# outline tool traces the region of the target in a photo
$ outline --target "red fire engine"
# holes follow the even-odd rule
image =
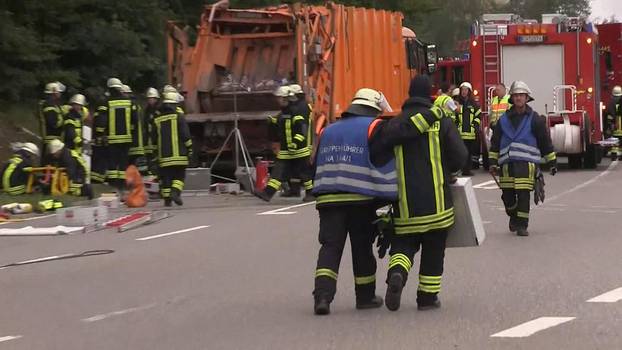
[[[600,73],[601,81],[601,88],[603,107],[607,105],[610,101],[612,88],[617,85],[622,85],[622,23],[608,23],[599,25],[597,27],[599,34]]]
[[[465,58],[457,59],[459,58],[447,58],[443,59],[439,59],[436,71],[432,74],[433,86],[433,93],[439,88],[441,83],[446,82],[452,86],[456,87],[465,81],[470,81],[470,61]]]
[[[577,168],[583,164],[586,168],[595,168],[602,158],[600,142],[602,138],[601,107],[601,87],[599,83],[598,58],[598,35],[594,26],[580,18],[558,15],[544,15],[541,24],[534,20],[523,20],[513,14],[488,14],[473,26],[470,49],[471,59],[471,79],[475,95],[480,101],[483,113],[488,111],[495,85],[502,82],[509,86],[515,80],[525,81],[533,92],[534,101],[529,104],[535,111],[546,116],[556,152],[569,158],[570,167]],[[488,126],[486,114],[482,125]]]

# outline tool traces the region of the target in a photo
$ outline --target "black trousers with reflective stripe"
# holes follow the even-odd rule
[[[93,152],[92,156],[91,173],[92,181],[100,183],[105,181],[106,174],[108,169],[108,164],[109,154],[107,146],[95,146],[91,148]]]
[[[159,168],[160,186],[160,190],[163,198],[170,198],[173,192],[180,195],[183,189],[183,185],[185,178],[185,166],[170,166],[168,167],[163,167]]]
[[[373,252],[373,243],[375,236],[375,228],[372,222],[376,219],[375,210],[376,206],[372,204],[345,204],[318,208],[320,220],[319,240],[321,247],[319,251],[316,271],[315,286],[313,294],[316,298],[325,297],[331,302],[336,292],[337,276],[341,259],[347,236],[349,235],[351,245],[353,269],[355,280],[355,290],[357,301],[365,302],[371,300],[375,295],[375,285],[376,261]]]
[[[391,242],[390,254],[391,258],[387,278],[387,282],[392,273],[399,273],[403,276],[404,284],[406,284],[409,272],[403,264],[394,264],[395,257],[405,256],[408,260],[410,266],[414,265],[414,257],[421,247],[421,257],[419,271],[419,275],[435,277],[441,277],[444,269],[444,259],[446,242],[448,231],[445,229],[441,230],[436,230],[421,234],[412,234],[396,235]],[[427,304],[433,301],[437,293],[430,293],[419,290],[417,292],[417,304]],[[440,287],[440,278],[439,280],[439,289]]]
[[[529,190],[503,189],[502,192],[502,198],[507,214],[510,218],[510,223],[517,227],[527,228],[529,223],[530,201],[531,194]]]
[[[479,140],[463,140],[464,143],[468,151],[468,160],[465,164],[462,170],[464,174],[464,172],[468,172],[472,169],[478,169],[479,167],[480,145]]]
[[[271,173],[269,183],[265,190],[265,192],[272,196],[281,188],[282,183],[289,180],[292,176],[297,175],[299,176],[306,190],[312,190],[313,173],[313,169],[309,162],[309,157],[285,160],[280,159],[276,161]]]
[[[108,145],[108,169],[107,176],[109,184],[117,188],[125,188],[125,172],[129,164],[129,153],[130,143],[125,143],[123,144],[112,144]]]

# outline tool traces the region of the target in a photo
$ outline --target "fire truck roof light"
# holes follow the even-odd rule
[[[592,38],[588,38],[587,40],[587,44],[591,44],[592,42]]]

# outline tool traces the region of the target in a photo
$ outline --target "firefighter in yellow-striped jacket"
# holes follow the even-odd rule
[[[61,104],[61,95],[65,90],[63,85],[58,82],[53,82],[46,84],[44,92],[45,98],[39,103],[39,119],[41,135],[43,142],[41,165],[46,165],[50,163],[49,152],[47,152],[47,146],[52,140],[61,138],[62,136],[64,119],[63,114],[63,110]]]
[[[77,151],[78,153],[82,153],[82,144],[83,146],[82,131],[83,123],[88,117],[89,112],[87,106],[85,108],[86,100],[83,94],[76,94],[69,100],[70,108],[65,115],[63,137],[64,143],[69,149]]]
[[[174,92],[165,92],[162,96],[162,104],[155,115],[154,122],[155,126],[152,137],[157,143],[157,156],[158,162],[161,194],[164,200],[165,206],[171,206],[173,201],[178,205],[183,205],[181,195],[184,188],[185,170],[192,156],[192,142],[189,128],[182,113],[178,107],[178,93]]]
[[[39,155],[39,149],[34,143],[26,143],[21,145],[20,145],[10,159],[0,167],[0,176],[2,184],[1,188],[9,195],[20,195],[25,193],[28,177],[32,167],[35,165],[35,160]]]
[[[467,152],[454,123],[441,109],[432,105],[430,100],[431,84],[427,76],[419,75],[410,83],[409,98],[404,104],[400,115],[380,125],[370,141],[371,155],[382,154],[381,149],[395,154],[398,185],[398,202],[393,204],[395,234],[391,240],[390,256],[385,303],[389,310],[396,311],[400,307],[402,291],[414,262],[414,255],[421,249],[421,256],[417,294],[417,303],[420,311],[441,306],[437,296],[440,291],[444,262],[444,253],[448,230],[454,223],[454,210],[449,184],[467,160]]]
[[[274,195],[281,187],[283,182],[288,180],[294,174],[299,174],[305,190],[305,196],[303,201],[312,201],[314,197],[311,193],[313,186],[312,170],[309,161],[311,153],[311,147],[307,141],[308,137],[308,125],[303,115],[309,115],[310,111],[308,105],[291,107],[289,99],[293,95],[289,86],[282,86],[273,92],[282,109],[281,113],[275,117],[270,117],[271,128],[277,135],[280,145],[275,166],[271,174],[271,178],[265,190],[260,192],[256,192],[255,195],[265,201],[270,201]]]

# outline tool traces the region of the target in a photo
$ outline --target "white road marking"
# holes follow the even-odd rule
[[[8,336],[0,337],[0,342],[11,341],[9,340],[14,340],[24,337],[20,335],[15,335],[17,336]]]
[[[587,302],[598,303],[614,303],[619,301],[622,300],[622,288],[617,288],[619,289],[616,289],[600,295],[591,299],[587,300]]]
[[[314,201],[310,202],[281,208],[259,213],[256,215],[290,215],[295,214],[298,212],[296,211],[286,211],[292,209],[306,206],[315,204],[316,202]]]
[[[187,232],[189,232],[211,227],[209,226],[211,225],[205,225],[201,226],[198,226],[186,229],[176,231],[167,233],[150,236],[135,239],[138,241],[143,241],[160,238]]]
[[[532,335],[540,331],[565,323],[573,320],[577,317],[541,317],[531,321],[521,324],[517,326],[500,332],[495,334],[491,335],[491,337],[507,337],[512,338],[527,337]]]
[[[57,214],[50,214],[48,215],[40,216],[28,218],[20,219],[11,219],[8,221],[4,222],[0,222],[0,225],[3,225],[13,223],[19,223],[24,222],[37,220],[52,217],[53,217]]]
[[[153,303],[148,305],[131,308],[126,309],[98,315],[82,319],[82,321],[87,323],[100,321],[111,317],[118,316],[134,312],[146,310],[154,307],[158,304]]]
[[[581,212],[588,213],[599,213],[612,214],[616,214],[617,212],[616,210],[612,210],[596,209],[583,209],[579,211]]]
[[[473,188],[478,189],[485,189],[489,190],[496,189],[500,189],[494,180],[490,180],[485,182],[484,182],[473,186]]]
[[[597,176],[576,186],[556,195],[546,199],[545,206],[549,203],[563,196],[574,192],[582,188],[594,183],[603,177],[607,175],[618,165],[618,160],[613,161],[607,169]]]
[[[482,223],[486,225],[487,224],[491,224],[494,222],[488,221],[482,221]]]

